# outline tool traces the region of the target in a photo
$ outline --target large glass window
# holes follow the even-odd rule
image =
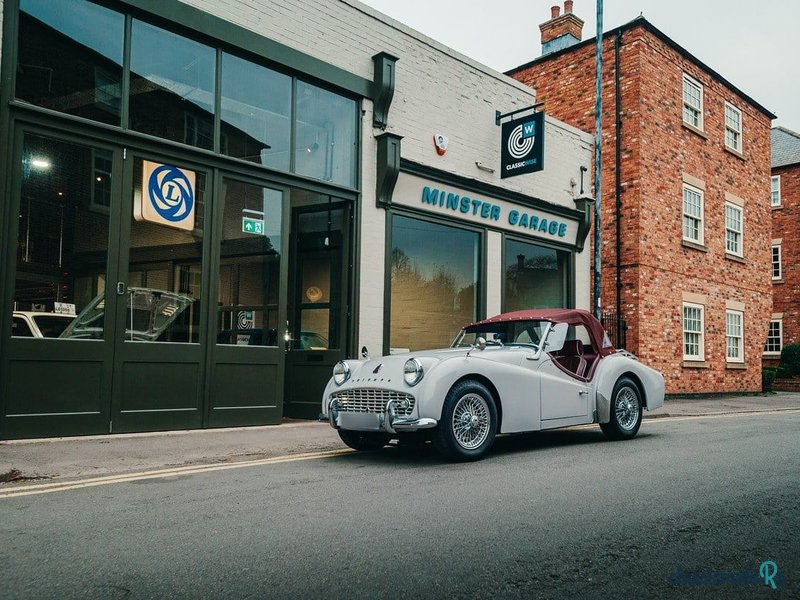
[[[217,343],[224,344],[259,346],[277,346],[279,285],[282,226],[282,192],[225,178],[225,200],[223,220],[223,236],[220,252]]]
[[[76,314],[92,303],[102,303],[105,286],[109,232],[108,208],[96,210],[92,203],[95,176],[94,157],[106,151],[84,146],[31,135],[25,137],[22,154],[22,179],[18,226],[17,257],[13,313],[15,325],[11,334],[38,338],[63,336],[70,338],[102,338],[105,332],[102,316],[93,323],[91,331],[78,336],[68,328]]]
[[[290,169],[290,149],[292,79],[288,76],[223,52],[222,63],[221,104],[222,153],[284,171]]]
[[[357,143],[356,136],[356,103],[352,100],[307,83],[298,80],[296,103],[296,136],[294,148],[295,164],[295,173],[350,187],[355,186],[355,172]]]
[[[213,149],[216,52],[213,48],[135,19],[132,26],[130,92],[130,128],[144,133],[206,149]]]
[[[570,252],[557,250],[535,244],[507,239],[505,243],[505,257],[504,274],[505,286],[504,311],[510,311],[535,308],[564,308],[568,306],[568,292]]]
[[[53,110],[115,125],[120,125],[120,109],[124,30],[124,15],[84,0],[20,0],[19,47],[17,63],[16,96],[25,101]]]
[[[412,351],[448,346],[461,327],[477,319],[479,277],[480,233],[398,215],[393,215],[392,221],[391,280],[391,308],[390,343],[392,352]]]
[[[134,163],[134,213],[131,218],[129,270],[127,308],[126,341],[175,342],[198,343],[200,334],[202,253],[202,241],[205,235],[204,218],[206,179],[205,174],[175,165],[144,160],[137,157]]]

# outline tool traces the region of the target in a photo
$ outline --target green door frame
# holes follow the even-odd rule
[[[283,417],[283,396],[285,369],[285,353],[282,342],[286,333],[288,283],[289,277],[289,237],[291,212],[288,186],[276,184],[268,179],[250,176],[223,169],[214,169],[214,178],[212,253],[210,265],[212,298],[219,298],[219,279],[216,275],[220,272],[226,192],[225,179],[282,192],[281,240],[279,280],[277,333],[278,347],[240,347],[217,344],[218,324],[216,305],[208,325],[209,341],[206,363],[205,407],[204,426],[211,427],[271,424],[279,423]],[[225,372],[234,373],[245,380],[238,382],[239,394],[251,389],[263,388],[263,378],[271,365],[275,366],[275,388],[276,398],[274,404],[263,404],[270,401],[266,393],[265,400],[242,406],[224,405],[214,399],[214,392],[220,385]]]
[[[107,285],[105,302],[110,311],[106,313],[103,340],[71,340],[11,338],[10,319],[0,319],[0,338],[4,341],[0,351],[0,439],[103,433],[109,432],[111,387],[114,351],[114,338],[117,325],[115,307],[117,300]],[[89,148],[106,149],[113,153],[111,204],[109,216],[109,237],[106,250],[106,281],[117,280],[119,264],[114,258],[119,254],[120,201],[122,194],[122,147],[97,140],[33,124],[22,124],[15,129],[10,155],[6,191],[7,205],[5,230],[0,230],[0,239],[5,241],[4,248],[17,247],[18,227],[18,219],[10,217],[19,213],[22,190],[23,168],[21,158],[26,136],[31,135]],[[73,386],[61,391],[62,397],[96,397],[96,410],[70,411],[68,404],[63,412],[37,413],[24,413],[8,416],[9,399],[15,392],[11,388],[14,376],[21,376],[20,371],[27,374],[34,395],[44,396],[53,391],[36,388],[49,385],[60,378]],[[0,309],[3,315],[10,315],[13,308],[17,261],[17,252],[8,252],[3,269],[2,289],[7,290],[0,299]]]

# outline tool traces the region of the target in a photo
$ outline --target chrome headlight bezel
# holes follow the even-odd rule
[[[406,384],[412,387],[418,384],[424,378],[424,369],[420,361],[415,358],[410,358],[405,363],[403,369],[403,377]]]
[[[351,370],[348,364],[344,361],[340,361],[333,367],[333,379],[336,385],[340,386],[347,382],[350,378],[351,374]]]

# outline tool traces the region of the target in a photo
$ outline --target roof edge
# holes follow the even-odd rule
[[[774,113],[765,107],[695,56],[659,29],[644,17],[640,16],[624,24],[603,33],[603,39],[611,37],[640,25],[674,49],[697,66],[706,71],[744,99],[772,120],[779,118]],[[537,58],[524,64],[505,71],[504,74],[511,76],[516,73],[532,66],[568,53],[582,47],[596,42],[597,35],[568,47]]]

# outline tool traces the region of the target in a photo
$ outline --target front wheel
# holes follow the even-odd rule
[[[600,427],[607,438],[611,440],[621,440],[634,438],[640,428],[642,417],[642,404],[641,395],[638,387],[631,379],[624,377],[618,380],[613,389],[610,411],[610,419],[608,423],[601,423]]]
[[[339,429],[338,433],[342,441],[351,448],[358,451],[364,451],[379,450],[388,444],[391,438],[388,434],[377,432],[364,432]]]
[[[486,454],[493,444],[497,429],[497,410],[493,396],[484,385],[475,381],[465,380],[452,387],[444,401],[441,419],[433,435],[433,443],[437,450],[452,460],[461,461],[478,460]]]

